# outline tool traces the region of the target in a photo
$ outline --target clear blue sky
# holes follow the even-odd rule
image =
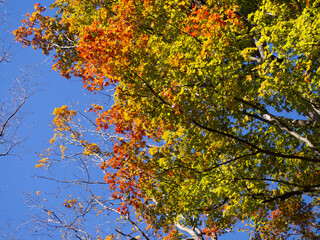
[[[81,80],[73,79],[70,80],[62,79],[59,74],[51,69],[51,61],[39,51],[35,51],[31,48],[22,48],[20,44],[15,44],[12,48],[13,58],[10,63],[0,64],[0,103],[5,99],[5,92],[9,87],[13,80],[21,75],[21,69],[26,72],[32,77],[31,84],[35,86],[35,90],[28,100],[22,110],[24,119],[24,124],[21,129],[20,134],[28,139],[21,145],[15,149],[16,156],[13,155],[0,159],[0,239],[18,239],[27,240],[36,239],[22,224],[29,221],[28,214],[32,214],[32,209],[28,209],[25,203],[26,197],[26,193],[34,193],[39,190],[44,191],[50,189],[54,190],[56,186],[51,182],[46,181],[33,178],[32,176],[42,174],[34,167],[38,160],[37,152],[41,152],[48,145],[48,141],[52,136],[53,132],[49,126],[52,119],[51,114],[55,107],[59,107],[66,104],[85,105],[87,102],[86,92],[82,90],[82,84]],[[8,44],[13,41],[12,36],[10,32],[19,26],[20,21],[27,12],[32,12],[34,4],[40,1],[26,0],[9,0],[5,6],[7,14],[8,25],[2,31],[0,36],[4,36]],[[248,239],[248,235],[238,234],[220,238],[223,239]],[[49,1],[43,1],[43,5],[51,3]]]

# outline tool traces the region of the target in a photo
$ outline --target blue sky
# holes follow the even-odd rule
[[[15,79],[25,72],[29,78],[31,76],[30,84],[34,90],[29,89],[32,93],[28,99],[22,110],[23,124],[20,129],[19,133],[22,138],[28,138],[23,143],[16,148],[13,155],[0,159],[0,224],[0,239],[4,239],[1,232],[5,231],[8,237],[8,231],[19,232],[18,239],[35,239],[27,232],[16,231],[28,220],[27,215],[31,212],[27,208],[25,202],[27,192],[34,193],[38,190],[44,190],[48,189],[51,183],[33,178],[34,174],[42,174],[34,167],[38,160],[37,153],[42,151],[48,144],[48,140],[52,137],[52,130],[49,126],[52,119],[51,114],[55,107],[59,107],[66,104],[80,104],[84,103],[86,98],[83,91],[81,80],[76,79],[67,81],[61,78],[59,73],[51,70],[51,59],[41,54],[41,51],[35,51],[31,48],[22,48],[20,44],[14,44],[11,48],[11,52],[13,56],[11,63],[0,63],[0,102],[4,101],[6,97],[6,92]],[[27,12],[32,12],[34,4],[39,1],[27,0],[9,0],[5,6],[7,25],[1,28],[1,35],[5,40],[8,47],[13,41],[11,31],[19,26],[20,21]],[[6,224],[12,229],[10,231]]]
[[[19,133],[24,138],[28,138],[23,143],[16,148],[13,155],[0,159],[0,239],[13,239],[14,236],[22,240],[35,239],[34,235],[25,228],[23,224],[29,221],[28,215],[32,214],[33,209],[28,209],[25,203],[28,192],[33,194],[37,191],[46,191],[57,188],[54,183],[34,178],[33,175],[41,175],[41,171],[34,167],[39,159],[37,155],[48,145],[48,141],[52,136],[53,132],[50,126],[52,119],[52,113],[55,107],[59,107],[63,105],[72,105],[85,106],[88,102],[88,97],[89,93],[83,90],[81,80],[77,79],[68,80],[61,78],[59,74],[51,69],[52,59],[42,55],[41,51],[35,51],[31,48],[24,48],[19,44],[15,44],[11,49],[13,56],[11,63],[0,64],[0,102],[4,101],[6,92],[14,80],[24,72],[31,78],[30,83],[34,89],[27,102],[23,107],[22,111],[23,123]],[[12,36],[10,32],[19,26],[21,20],[27,12],[32,12],[34,4],[39,1],[27,0],[9,0],[5,6],[7,15],[8,25],[0,29],[8,45],[13,41]],[[237,234],[220,239],[247,239],[247,235]],[[49,4],[51,1],[43,1],[43,5]],[[44,236],[39,239],[46,239]]]

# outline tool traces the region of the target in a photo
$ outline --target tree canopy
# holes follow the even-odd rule
[[[131,208],[143,217],[148,225],[155,231],[160,229],[168,239],[180,239],[176,229],[186,231],[195,239],[214,238],[231,230],[242,221],[250,224],[253,237],[257,239],[277,239],[296,235],[304,239],[317,239],[319,235],[320,151],[320,98],[319,94],[320,20],[320,0],[265,0],[261,1],[229,0],[216,1],[211,0],[57,0],[50,6],[56,15],[46,15],[46,8],[37,3],[34,14],[27,14],[22,26],[15,31],[16,39],[26,45],[41,49],[44,54],[54,53],[55,62],[52,66],[66,78],[73,76],[81,78],[85,88],[93,92],[107,92],[112,95],[113,103],[111,107],[97,101],[90,110],[96,117],[96,131],[111,131],[116,134],[108,142],[113,144],[112,150],[103,145],[86,140],[80,131],[73,129],[69,124],[77,114],[66,106],[56,109],[54,122],[56,133],[51,143],[66,135],[72,138],[74,143],[83,146],[83,156],[97,157],[101,168],[106,173],[104,178],[113,192],[112,197],[125,202],[120,213],[125,216]],[[41,166],[47,164],[49,159],[41,161]]]

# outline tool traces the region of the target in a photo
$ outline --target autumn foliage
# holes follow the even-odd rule
[[[113,106],[107,106],[98,102],[91,107],[90,112],[96,116],[95,128],[97,132],[113,131],[116,136],[110,139],[112,151],[87,140],[69,124],[77,114],[65,106],[56,109],[54,121],[56,131],[53,142],[63,136],[69,136],[75,143],[83,147],[83,155],[88,157],[99,156],[99,168],[105,172],[104,180],[109,184],[113,198],[123,202],[118,211],[125,216],[132,209],[144,219],[147,226],[167,239],[181,239],[183,229],[193,237],[215,239],[220,235],[234,230],[240,222],[247,222],[253,239],[275,239],[297,236],[307,239],[317,239],[319,226],[320,158],[319,138],[320,104],[319,100],[320,14],[319,1],[303,1],[268,0],[260,1],[230,0],[219,1],[167,0],[56,0],[51,6],[57,16],[45,16],[46,9],[36,4],[34,14],[27,15],[20,28],[15,31],[16,39],[24,44],[42,49],[45,55],[52,52],[55,58],[54,68],[67,78],[74,76],[82,79],[84,87],[92,92],[112,92]]]

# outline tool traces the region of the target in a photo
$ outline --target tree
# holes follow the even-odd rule
[[[145,230],[146,226],[141,217],[126,210],[125,203],[122,199],[114,199],[111,195],[108,185],[103,179],[103,173],[97,175],[97,165],[101,163],[102,159],[106,159],[106,151],[102,156],[97,144],[105,146],[105,150],[109,149],[111,155],[111,149],[110,140],[116,137],[110,132],[99,132],[95,130],[97,126],[92,119],[82,114],[80,110],[77,111],[71,110],[65,105],[60,108],[56,108],[54,112],[54,122],[55,132],[54,136],[50,141],[52,145],[41,154],[36,168],[47,167],[50,169],[51,176],[35,176],[42,179],[53,181],[63,186],[54,193],[52,192],[47,193],[38,191],[35,195],[29,194],[28,201],[28,206],[33,209],[33,214],[31,217],[35,225],[34,232],[40,235],[44,234],[55,239],[62,235],[64,239],[115,239],[116,237],[132,239],[140,235],[144,239],[155,239],[157,235],[155,231]],[[96,143],[87,142],[94,139]],[[66,175],[60,174],[65,171]],[[63,203],[60,206],[57,202]]]
[[[21,119],[20,112],[23,105],[24,105],[27,98],[27,94],[25,86],[23,86],[23,82],[17,79],[15,84],[17,85],[11,88],[8,93],[9,97],[8,96],[9,102],[5,101],[0,105],[0,157],[6,156],[12,152],[13,148],[19,144],[23,141],[18,135],[18,130],[21,125]]]
[[[6,156],[12,152],[13,148],[17,145],[22,142],[22,139],[17,135],[19,126],[21,125],[21,117],[19,113],[27,98],[27,91],[28,77],[24,74],[17,78],[7,91],[6,98],[3,98],[0,103],[0,158]],[[4,38],[0,38],[0,65],[11,61],[12,55],[10,50],[13,44],[13,39],[11,39],[11,43]],[[3,6],[6,1],[0,1],[1,13],[0,22],[3,29],[6,25],[5,15],[3,12]]]
[[[97,131],[104,132],[110,127],[116,134],[111,152],[94,142],[86,146],[89,152],[101,157],[101,169],[107,172],[104,178],[113,192],[112,198],[125,201],[127,208],[131,207],[144,218],[149,226],[167,233],[184,229],[195,239],[214,238],[231,230],[241,221],[247,222],[254,238],[271,239],[286,238],[296,235],[306,239],[317,239],[319,235],[319,190],[320,185],[319,126],[320,112],[319,89],[319,33],[320,18],[319,1],[266,0],[262,1],[228,0],[221,1],[125,0],[112,1],[90,0],[56,0],[51,6],[57,13],[55,17],[44,16],[45,8],[37,4],[33,15],[27,15],[22,27],[15,31],[16,38],[24,44],[42,49],[46,55],[55,50],[56,63],[52,66],[67,78],[74,76],[82,78],[85,88],[94,92],[112,91],[114,104],[109,108],[98,102],[90,109],[96,116]],[[68,126],[71,114],[68,110],[55,119],[61,131],[73,133]]]
[[[0,39],[0,63],[1,71],[0,83],[1,87],[0,98],[0,159],[2,171],[2,177],[4,172],[14,172],[16,175],[20,173],[14,169],[10,169],[9,161],[11,163],[18,158],[22,159],[22,154],[21,149],[22,143],[25,139],[22,129],[27,125],[22,112],[29,96],[30,96],[33,91],[30,85],[30,72],[25,69],[14,72],[21,72],[13,78],[8,66],[13,59],[15,41],[10,26],[12,15],[8,14],[6,10],[6,5],[7,1],[3,0],[0,3],[0,30],[1,34]],[[10,239],[15,240],[19,238],[23,228],[23,224],[19,224],[13,223],[12,219],[6,215],[5,210],[8,206],[4,206],[4,202],[3,199],[10,198],[10,191],[3,186],[7,185],[1,180],[0,200],[2,204],[0,209],[1,215],[0,239]],[[11,181],[7,179],[7,184]]]

